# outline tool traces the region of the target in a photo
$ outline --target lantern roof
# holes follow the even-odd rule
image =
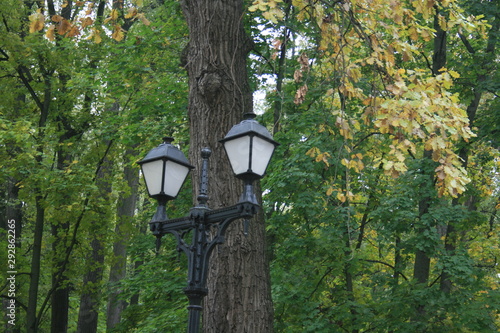
[[[257,121],[255,120],[256,114],[252,113],[246,113],[244,116],[244,120],[237,124],[232,127],[226,135],[220,142],[224,142],[233,138],[239,137],[241,136],[254,134],[268,141],[272,142],[276,145],[280,145],[274,141],[272,136],[269,132],[266,127],[262,125]]]
[[[154,148],[138,163],[141,164],[152,161],[162,159],[166,159],[171,160],[192,169],[194,168],[189,162],[182,151],[175,147],[172,143],[174,139],[170,137],[163,137],[164,142],[158,146]]]

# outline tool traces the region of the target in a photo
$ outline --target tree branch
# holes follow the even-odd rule
[[[24,71],[29,71],[23,66],[18,66],[16,70],[18,74],[19,77],[24,85],[28,90],[31,96],[40,110],[43,111],[44,107],[44,105],[31,85],[28,79],[24,74]]]
[[[373,263],[377,263],[382,264],[389,267],[395,271],[396,271],[396,267],[388,263],[377,260],[362,259],[364,260],[364,261]],[[403,273],[398,271],[397,274],[401,275],[407,282],[408,280],[408,279]]]
[[[332,272],[333,268],[334,267],[330,267],[323,275],[317,283],[315,287],[308,297],[309,300],[317,290],[318,290],[319,286],[326,277],[328,275]]]
[[[0,49],[0,53],[5,57],[0,58],[0,61],[8,61],[9,59],[9,55],[2,49]]]
[[[476,52],[470,43],[467,39],[462,33],[458,33],[458,35],[464,45],[469,53],[474,54]]]

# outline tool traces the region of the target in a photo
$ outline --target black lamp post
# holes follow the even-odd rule
[[[167,201],[176,197],[189,172],[193,168],[189,163],[181,151],[171,144],[172,138],[165,138],[164,143],[150,151],[140,163],[149,194],[158,201],[157,210],[150,223],[150,229],[157,238],[157,247],[160,247],[161,237],[168,233],[173,234],[176,238],[178,248],[186,253],[188,260],[188,279],[187,286],[184,290],[189,300],[189,309],[188,333],[199,333],[200,317],[202,309],[202,301],[207,293],[206,282],[209,257],[216,245],[224,242],[224,234],[231,222],[241,218],[248,219],[255,215],[259,206],[253,188],[253,182],[263,177],[273,153],[278,143],[274,141],[267,129],[255,120],[255,114],[245,114],[245,119],[231,129],[222,141],[236,177],[242,179],[244,183],[244,189],[239,201],[235,205],[212,210],[207,206],[208,196],[208,161],[212,151],[208,148],[201,149],[202,164],[199,193],[197,198],[198,204],[191,209],[188,216],[174,219],[167,219],[165,206]],[[183,237],[192,230],[192,239],[191,244],[187,244]]]

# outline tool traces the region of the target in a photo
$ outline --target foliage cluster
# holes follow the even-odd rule
[[[24,1],[8,0],[0,5],[2,19],[0,43],[1,61],[0,147],[2,192],[1,255],[6,258],[5,217],[16,221],[17,242],[16,255],[16,326],[9,326],[2,315],[2,326],[18,332],[54,330],[54,312],[68,313],[66,330],[83,329],[82,318],[97,317],[95,330],[106,331],[107,304],[109,295],[115,293],[120,301],[129,304],[116,331],[156,331],[158,322],[163,322],[165,330],[177,330],[182,326],[185,302],[179,295],[184,264],[176,260],[166,260],[154,255],[154,244],[145,232],[152,204],[138,185],[139,171],[136,163],[145,152],[159,143],[164,135],[174,135],[181,141],[188,142],[185,110],[187,90],[185,74],[178,64],[187,37],[178,3],[160,5],[154,1]],[[126,273],[119,281],[107,280],[118,261]],[[171,210],[181,208],[190,196],[186,192]],[[125,214],[120,204],[125,201],[133,204],[131,214]],[[118,254],[114,251],[124,242],[128,248],[127,252]],[[2,300],[9,300],[2,283]],[[4,266],[0,274],[4,281],[6,271]],[[93,305],[83,308],[88,299]],[[55,310],[58,303],[66,309]],[[164,280],[173,282],[165,288]]]
[[[276,82],[276,93],[268,95],[268,121],[274,124],[277,139],[282,143],[278,157],[264,183],[269,236],[271,245],[276,332],[332,332],[397,331],[482,332],[499,330],[498,252],[498,131],[481,123],[483,118],[498,124],[498,54],[495,47],[499,29],[499,9],[497,4],[479,1],[253,1],[250,11],[263,11],[276,33],[266,42],[276,47],[260,54],[268,61]]]
[[[343,0],[248,0],[245,24],[256,44],[249,62],[254,86],[267,94],[258,120],[269,126],[280,146],[262,183],[272,281],[276,332],[490,332],[500,329],[499,252],[500,166],[498,45],[500,22],[500,2],[478,0]],[[9,327],[2,316],[0,323],[14,332],[58,330],[57,323],[67,321],[66,331],[76,331],[92,321],[96,332],[178,332],[185,326],[186,301],[182,291],[186,276],[185,259],[177,259],[174,240],[166,238],[158,255],[146,227],[155,203],[146,198],[136,162],[166,134],[173,135],[184,150],[190,144],[186,114],[188,88],[185,72],[179,65],[188,37],[178,1],[155,0],[83,1],[34,1],[4,0],[0,6],[0,137],[1,185],[0,257],[7,258],[6,220],[16,220],[16,327]],[[168,208],[171,218],[185,214],[192,199],[187,189]],[[122,307],[121,320],[110,323],[114,309]],[[0,291],[4,306],[9,299],[3,282]],[[4,282],[6,271],[2,266],[0,277]]]

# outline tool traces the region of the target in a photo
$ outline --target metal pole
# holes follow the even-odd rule
[[[206,291],[202,290],[197,291],[185,289],[185,293],[189,299],[189,303],[188,309],[189,313],[188,326],[187,333],[200,333],[200,321],[202,310],[201,304],[203,299],[206,294]]]
[[[201,304],[208,291],[205,286],[205,274],[208,263],[207,242],[205,212],[209,210],[207,206],[208,196],[208,160],[212,152],[208,147],[201,150],[202,162],[198,200],[198,205],[191,210],[191,217],[194,223],[193,228],[192,243],[189,249],[188,260],[188,284],[184,291],[189,299],[189,304],[188,309],[189,313],[188,328],[188,333],[199,333],[200,321],[203,308]]]

